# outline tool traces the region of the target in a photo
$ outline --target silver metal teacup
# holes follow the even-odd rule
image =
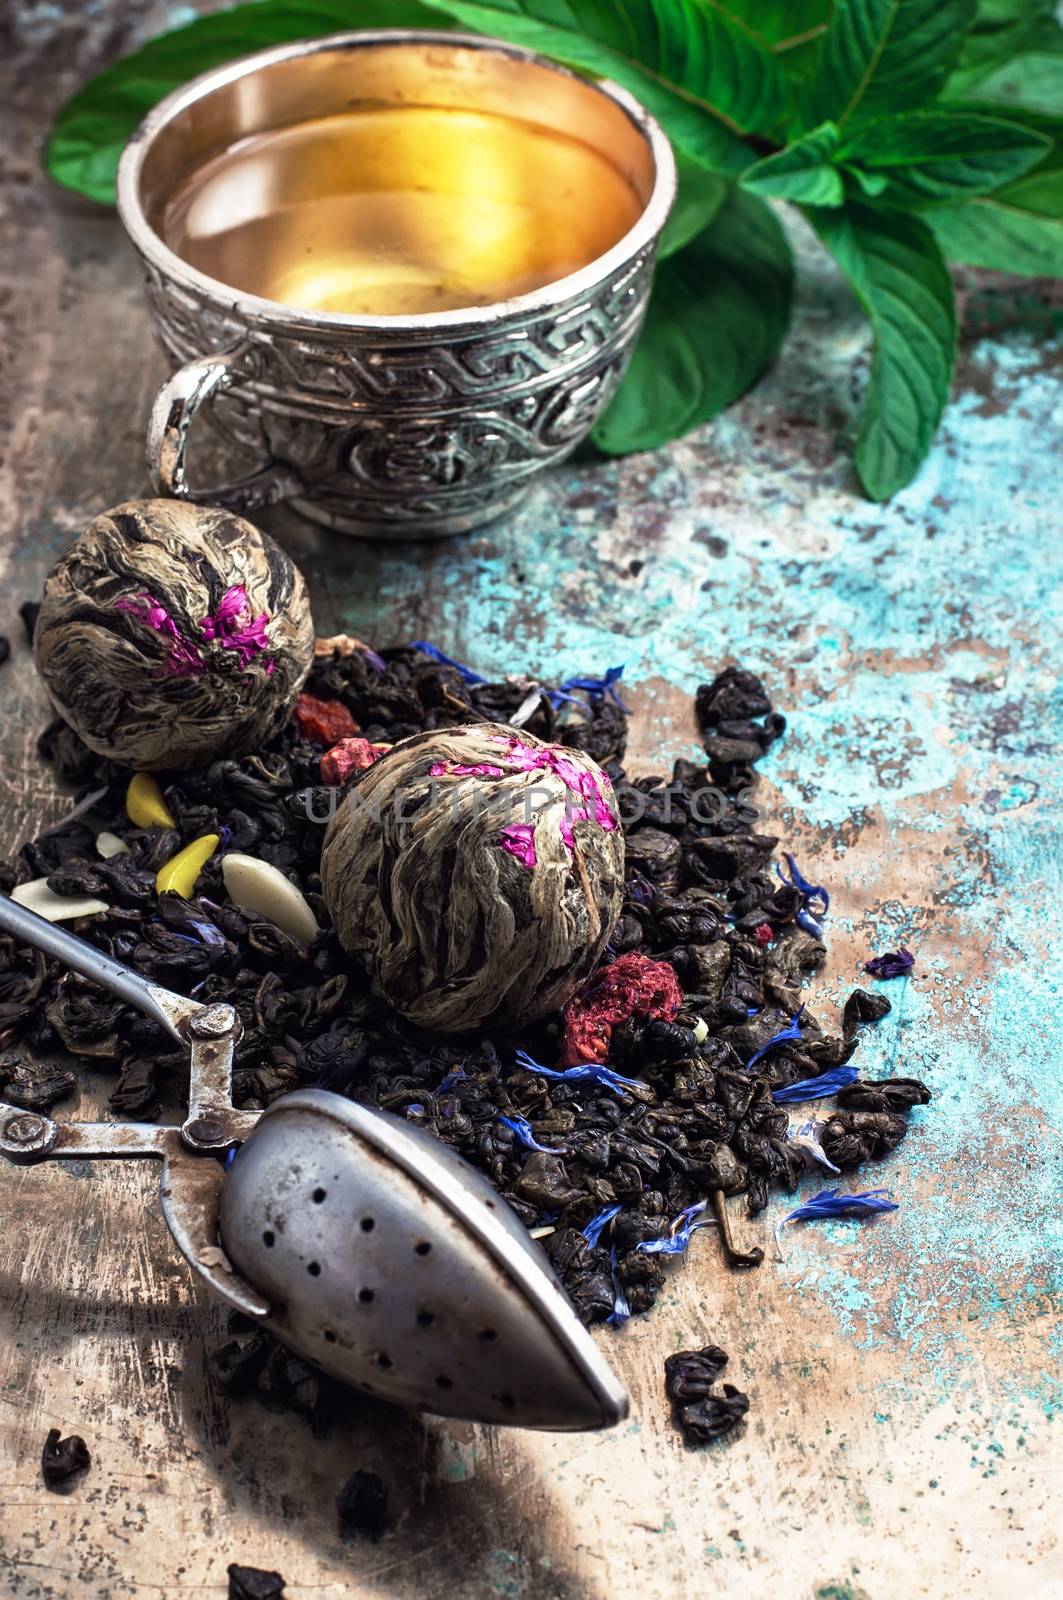
[[[666,136],[630,95],[610,82],[592,83],[532,53],[480,36],[388,30],[345,34],[268,49],[206,73],[163,100],[147,117],[123,153],[118,179],[119,214],[142,259],[155,332],[174,371],[155,401],[148,436],[149,467],[160,493],[245,510],[284,499],[316,521],[355,535],[425,538],[469,530],[512,508],[539,472],[570,454],[609,402],[631,354],[648,300],[657,243],[675,193],[675,166]],[[578,137],[622,170],[643,208],[636,222],[615,246],[580,270],[544,287],[498,304],[407,316],[358,316],[304,310],[238,291],[190,266],[165,244],[158,228],[167,201],[184,178],[205,160],[250,135],[364,104],[410,103],[513,114]],[[234,481],[190,487],[187,459],[193,420],[209,399],[202,421],[218,457],[262,463]]]

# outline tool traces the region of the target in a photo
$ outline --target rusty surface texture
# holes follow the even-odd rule
[[[414,1417],[354,1399],[323,1441],[299,1417],[221,1398],[207,1357],[225,1338],[225,1310],[198,1288],[167,1234],[149,1164],[76,1162],[0,1172],[0,1593],[22,1600],[163,1600],[224,1593],[228,1561],[281,1570],[295,1600],[605,1600],[637,1592],[650,1600],[904,1600],[1063,1595],[1053,1480],[1060,1474],[1060,999],[1056,912],[1060,893],[1060,454],[1063,396],[1060,290],[966,277],[958,382],[939,437],[918,481],[886,507],[859,498],[842,443],[866,377],[866,330],[837,277],[804,240],[794,334],[766,380],[714,425],[654,456],[562,467],[507,522],[457,542],[379,551],[269,513],[310,582],[318,628],[385,644],[426,637],[483,670],[599,671],[624,661],[634,712],[635,771],[692,748],[691,692],[713,666],[737,658],[762,673],[791,724],[757,791],[765,823],[831,891],[830,956],[813,1001],[824,1018],[857,980],[866,953],[906,943],[917,952],[916,977],[889,986],[894,1011],[860,1046],[865,1070],[925,1077],[935,1094],[897,1154],[867,1177],[892,1187],[901,1209],[880,1221],[785,1229],[779,1259],[770,1235],[786,1204],[776,1198],[758,1235],[769,1256],[758,1270],[727,1274],[710,1228],[698,1235],[653,1315],[599,1336],[632,1392],[633,1420],[603,1436],[549,1437]],[[161,7],[99,0],[85,7],[28,4],[1,98],[6,248],[0,270],[2,604],[0,626],[15,642],[3,683],[2,846],[11,849],[64,807],[33,747],[45,710],[14,612],[72,537],[102,508],[146,490],[142,435],[162,364],[152,348],[134,260],[113,216],[53,193],[38,174],[38,140],[56,103],[91,71],[167,20]],[[712,1341],[733,1353],[728,1375],[752,1398],[745,1433],[722,1448],[685,1451],[666,1414],[662,1362],[671,1350]],[[379,1545],[341,1539],[333,1504],[340,1483],[356,1468],[383,1474],[396,1520]],[[48,1495],[39,1477],[40,1448],[50,1426],[86,1437],[94,1467],[68,1496]]]

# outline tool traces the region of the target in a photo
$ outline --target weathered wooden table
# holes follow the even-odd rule
[[[228,1561],[280,1568],[292,1597],[393,1596],[397,1600],[606,1600],[610,1597],[847,1600],[1063,1595],[1053,1476],[1060,1471],[1060,1093],[1058,928],[1061,778],[1050,740],[1059,721],[1061,350],[1059,301],[1029,285],[972,284],[954,403],[920,480],[887,508],[858,498],[839,442],[863,382],[865,329],[831,271],[807,251],[795,332],[774,372],[718,424],[654,457],[562,470],[502,527],[439,547],[373,548],[316,533],[281,513],[271,521],[309,576],[319,628],[389,642],[428,636],[489,672],[530,664],[550,673],[625,663],[641,751],[690,749],[689,694],[711,666],[737,658],[762,671],[792,725],[761,786],[766,823],[833,892],[824,1011],[857,980],[864,953],[905,941],[918,952],[917,977],[891,985],[894,1014],[862,1043],[865,1068],[924,1076],[936,1093],[895,1158],[868,1179],[892,1184],[902,1208],[880,1222],[787,1230],[784,1257],[743,1278],[725,1274],[710,1232],[699,1236],[653,1316],[601,1337],[633,1392],[633,1420],[606,1436],[547,1437],[362,1410],[322,1443],[297,1418],[219,1399],[205,1355],[224,1338],[224,1313],[201,1297],[169,1242],[148,1166],[0,1171],[0,1592],[26,1600],[223,1595]],[[53,193],[39,175],[37,141],[56,103],[92,70],[168,20],[158,8],[98,0],[92,7],[30,5],[5,73],[5,251],[0,273],[5,450],[0,487],[3,546],[1,628],[19,636],[15,609],[96,511],[145,490],[142,429],[161,365],[151,346],[134,262],[115,219]],[[666,1417],[661,1364],[668,1351],[712,1339],[732,1351],[732,1376],[752,1397],[747,1432],[724,1447],[687,1453]],[[32,746],[45,708],[21,637],[3,671],[2,843],[10,848],[64,808]],[[377,1546],[339,1540],[332,1498],[356,1466],[382,1472],[397,1516],[394,1531]],[[86,1435],[95,1465],[67,1498],[43,1490],[38,1457],[49,1426]]]

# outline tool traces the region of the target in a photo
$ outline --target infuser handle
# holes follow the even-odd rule
[[[246,352],[240,347],[194,359],[179,368],[160,389],[153,404],[147,432],[147,452],[149,471],[157,493],[191,502],[242,511],[271,504],[300,493],[301,481],[292,470],[272,461],[238,481],[193,490],[189,484],[187,466],[188,448],[193,421],[200,408],[213,396],[248,378],[240,363]]]
[[[211,1009],[157,985],[79,938],[5,896],[0,895],[0,931],[8,933],[21,943],[37,949],[106,989],[164,1027],[179,1043],[188,1044],[187,1036],[181,1028],[194,1017]]]

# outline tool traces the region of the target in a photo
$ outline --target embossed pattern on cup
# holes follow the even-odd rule
[[[153,327],[174,372],[156,400],[149,432],[149,463],[159,491],[243,510],[285,498],[310,518],[350,533],[386,537],[431,537],[474,528],[512,507],[541,470],[563,459],[587,433],[615,391],[632,351],[649,296],[657,241],[674,193],[674,166],[666,138],[624,90],[586,81],[531,54],[481,37],[395,33],[342,35],[267,51],[203,76],[156,107],[126,149],[118,178],[122,219],[143,259]],[[498,305],[405,317],[364,317],[304,311],[241,293],[188,266],[163,243],[154,225],[175,182],[208,150],[249,132],[327,108],[356,81],[363,95],[387,81],[388,58],[421,52],[425,93],[484,96],[483,74],[468,70],[489,60],[487,91],[505,105],[514,72],[527,77],[546,114],[619,154],[645,207],[633,229],[604,256],[559,282]],[[211,400],[200,421],[223,446],[262,462],[256,471],[234,482],[191,488],[186,457],[194,417]]]

